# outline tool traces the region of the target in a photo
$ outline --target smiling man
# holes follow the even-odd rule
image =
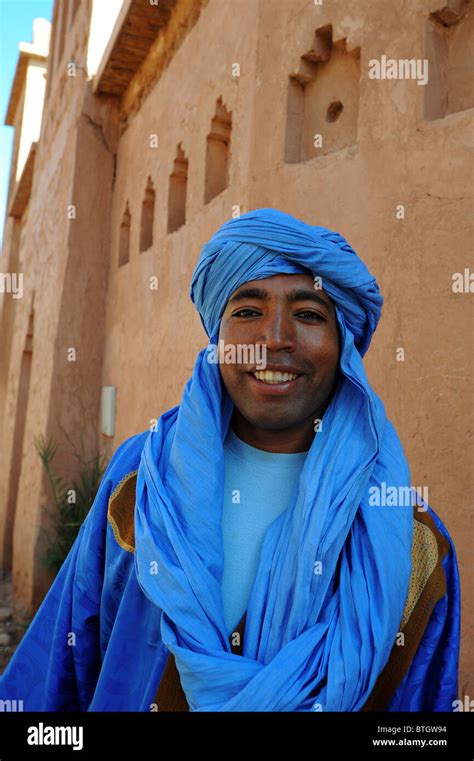
[[[235,405],[233,429],[240,438],[257,448],[273,452],[299,452],[309,449],[315,432],[315,420],[321,419],[333,392],[338,374],[339,338],[334,304],[321,288],[316,292],[311,274],[274,275],[262,281],[253,281],[238,289],[230,298],[222,317],[219,339],[230,345],[246,343],[265,346],[266,370],[222,363],[221,373],[227,391]]]
[[[335,310],[330,298],[321,290],[316,291],[313,277],[308,274],[274,275],[261,281],[252,281],[237,289],[228,302],[220,322],[219,340],[226,346],[264,346],[265,368],[222,362],[220,369],[225,388],[235,407],[224,446],[225,462],[224,504],[222,521],[224,544],[223,601],[226,624],[229,631],[241,620],[257,572],[260,549],[267,529],[288,504],[320,421],[333,393],[338,375],[339,339]]]
[[[73,548],[0,681],[0,700],[24,700],[24,710],[295,711],[452,711],[456,700],[459,644],[459,581],[454,547],[443,523],[426,503],[371,499],[372,494],[409,493],[410,473],[399,438],[366,376],[362,360],[381,316],[382,298],[374,278],[341,234],[302,222],[276,209],[257,209],[225,223],[203,247],[189,290],[211,344],[200,352],[179,405],[161,415],[157,428],[131,437],[116,450]],[[265,348],[265,370],[258,362],[211,362],[209,349],[220,341],[231,347]]]

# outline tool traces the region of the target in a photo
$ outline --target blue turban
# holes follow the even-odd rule
[[[222,225],[209,242],[204,245],[192,278],[190,296],[200,315],[205,331],[211,339],[217,334],[219,322],[230,295],[245,282],[270,277],[277,274],[310,273],[321,278],[325,292],[340,306],[346,323],[354,338],[355,345],[362,357],[369,346],[371,337],[379,321],[383,300],[374,277],[344,238],[338,233],[319,226],[311,226],[277,209],[267,208],[249,212]]]
[[[135,516],[135,566],[139,585],[150,600],[161,610],[161,632],[164,644],[174,656],[191,711],[358,711],[363,707],[387,661],[399,629],[409,586],[413,524],[413,508],[370,504],[369,494],[372,487],[410,487],[410,474],[402,446],[380,400],[368,383],[362,361],[380,317],[382,298],[373,276],[342,236],[321,226],[311,226],[275,209],[257,209],[225,223],[203,247],[192,278],[190,293],[209,338],[216,339],[222,314],[230,295],[243,283],[282,273],[306,272],[321,277],[324,290],[334,301],[341,337],[340,367],[341,380],[322,418],[322,428],[313,439],[300,476],[298,489],[287,509],[267,529],[248,605],[242,656],[231,651],[225,624],[222,597],[223,549],[221,523],[224,486],[224,443],[234,406],[222,384],[218,364],[207,361],[207,349],[201,349],[179,405],[164,413],[147,438],[138,471]],[[323,572],[314,573],[318,561]]]

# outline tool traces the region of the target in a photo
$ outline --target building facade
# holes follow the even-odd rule
[[[472,242],[472,155],[474,10],[469,0],[361,0],[357,4],[339,0],[59,0],[55,0],[52,24],[36,19],[31,44],[22,43],[5,122],[15,128],[1,268],[0,322],[0,567],[11,571],[16,605],[34,611],[53,580],[41,565],[44,506],[49,489],[34,442],[35,436],[53,437],[60,445],[53,467],[69,480],[78,470],[76,451],[112,453],[125,438],[150,426],[160,414],[178,402],[206,336],[189,297],[190,278],[202,245],[226,219],[257,207],[272,206],[344,234],[378,279],[385,302],[382,318],[365,361],[367,372],[403,442],[415,486],[429,489],[429,503],[450,529],[458,551],[464,602],[460,687],[468,693],[472,662],[472,452],[472,293],[469,255]]]

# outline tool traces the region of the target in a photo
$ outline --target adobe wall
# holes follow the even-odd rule
[[[189,282],[202,245],[235,212],[269,205],[343,233],[376,276],[385,299],[384,313],[365,362],[369,379],[398,431],[410,463],[413,485],[429,487],[429,503],[447,524],[458,550],[463,590],[463,643],[472,641],[470,425],[472,417],[471,295],[452,291],[452,274],[465,271],[473,231],[467,220],[472,182],[469,131],[474,104],[466,90],[465,57],[460,52],[472,36],[472,9],[460,25],[433,27],[428,14],[441,10],[444,0],[384,2],[334,0],[318,6],[309,2],[211,0],[150,91],[156,61],[146,60],[121,101],[92,95],[81,71],[73,85],[57,72],[47,103],[27,218],[24,222],[20,264],[25,274],[25,296],[16,306],[7,386],[0,472],[0,552],[5,551],[6,490],[15,461],[15,428],[24,345],[30,325],[33,347],[13,546],[13,574],[17,602],[34,609],[48,587],[49,577],[40,569],[42,502],[48,493],[32,438],[39,433],[60,438],[62,454],[54,466],[65,477],[75,473],[73,450],[83,432],[90,450],[97,441],[109,457],[125,438],[150,426],[150,420],[179,402],[198,352],[208,342],[189,298]],[[229,187],[204,204],[206,141],[219,96],[232,116]],[[428,48],[436,58],[430,87],[412,81],[369,79],[370,59],[424,57]],[[188,161],[186,224],[167,234],[168,185],[179,143]],[[150,176],[156,193],[152,248],[139,253],[141,203]],[[102,385],[117,386],[116,433],[111,439],[100,433],[99,399]],[[85,67],[88,26],[84,13],[68,43],[78,62]],[[118,267],[120,229],[127,202],[131,213],[129,262]],[[465,693],[472,689],[473,658],[466,644],[462,653],[460,684]],[[11,247],[13,220],[8,221],[4,244]],[[66,361],[69,347],[76,348],[76,362]],[[76,206],[76,219],[67,218],[68,205]],[[323,135],[320,149],[312,143],[315,133]],[[158,148],[150,147],[150,136],[157,134]],[[149,288],[153,276],[158,277],[158,290]],[[240,64],[240,76],[232,76],[234,63]]]
[[[425,118],[441,94],[413,81],[369,80],[369,60],[383,56],[424,59],[429,15],[443,6],[438,2],[388,4],[332,2],[317,8],[310,3],[292,4],[267,1],[241,4],[230,13],[225,4],[211,2],[121,137],[117,157],[117,178],[111,217],[111,263],[106,316],[107,324],[102,383],[117,386],[116,437],[102,440],[110,453],[128,436],[149,426],[150,420],[178,402],[199,350],[207,340],[188,296],[190,278],[202,245],[238,205],[244,210],[272,205],[314,224],[322,224],[343,233],[377,277],[385,300],[383,316],[366,359],[367,374],[401,437],[411,468],[413,486],[429,487],[429,502],[450,529],[459,555],[464,595],[463,639],[472,637],[470,505],[472,501],[470,431],[473,398],[467,382],[472,372],[469,293],[452,293],[452,273],[464,270],[473,228],[465,222],[471,208],[469,134],[473,105],[434,120]],[[291,114],[287,121],[289,73],[312,77],[315,71],[302,56],[312,49],[315,29],[332,24],[332,58],[316,73],[328,101],[341,99],[344,106],[334,139],[337,150],[313,152],[306,138],[304,160],[295,160]],[[232,113],[230,186],[207,205],[203,204],[206,137],[219,95]],[[173,234],[166,234],[168,180],[180,141],[189,160],[187,223]],[[148,252],[139,253],[140,208],[149,175],[156,190],[154,245]],[[127,200],[131,214],[130,262],[118,267],[119,230]],[[329,143],[333,138],[319,103],[313,104],[312,117]],[[466,684],[472,671],[472,656],[464,648],[460,685]],[[159,149],[148,147],[151,132],[159,134]],[[242,75],[233,79],[230,66],[239,61]],[[158,276],[159,290],[149,290],[149,277]],[[462,28],[472,34],[472,9]],[[455,108],[463,100],[456,94]],[[404,219],[396,214],[404,206]]]
[[[100,398],[100,384],[105,298],[108,268],[110,204],[114,169],[114,142],[117,131],[117,103],[113,100],[91,96],[92,84],[85,80],[84,67],[89,19],[84,8],[72,36],[66,43],[65,55],[75,54],[78,69],[76,77],[67,77],[65,64],[55,71],[44,114],[27,219],[22,220],[22,241],[20,246],[18,268],[23,274],[24,297],[15,301],[15,317],[10,336],[11,359],[4,399],[4,423],[2,433],[2,460],[0,466],[0,566],[12,569],[14,600],[17,607],[35,610],[52,582],[52,575],[42,564],[45,538],[41,530],[51,524],[43,508],[46,503],[52,508],[51,494],[34,441],[35,436],[53,437],[60,446],[52,470],[68,481],[78,473],[80,465],[74,454],[84,440],[86,456],[96,449]],[[14,219],[9,217],[6,228],[6,251],[10,256]],[[25,381],[25,340],[28,345],[29,382]],[[18,440],[18,422],[24,416],[24,439]],[[14,494],[14,476],[19,470],[18,489]],[[9,537],[14,512],[13,543]],[[28,385],[26,396],[21,383]]]

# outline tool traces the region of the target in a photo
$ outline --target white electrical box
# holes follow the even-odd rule
[[[111,437],[115,435],[115,414],[116,392],[116,386],[102,386],[101,405],[101,426],[102,434]]]

